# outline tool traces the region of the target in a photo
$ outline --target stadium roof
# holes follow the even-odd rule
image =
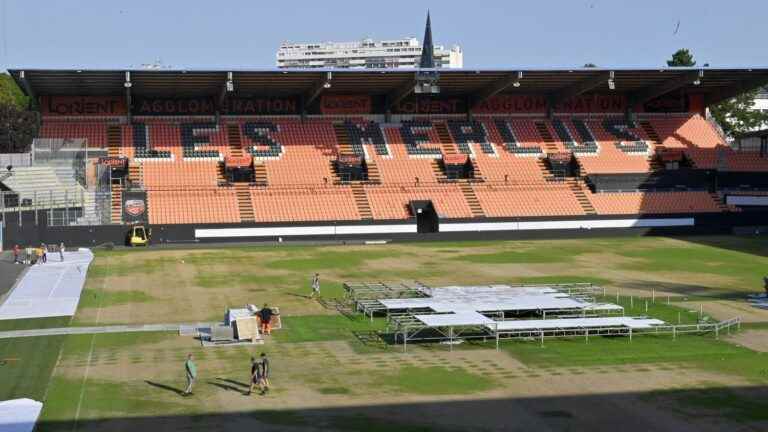
[[[134,96],[171,97],[216,96],[225,92],[227,81],[231,75],[234,94],[242,96],[265,96],[316,95],[323,91],[339,94],[355,94],[359,93],[397,97],[412,93],[417,69],[369,69],[361,70],[339,69],[199,70],[82,70],[14,69],[9,71],[19,85],[29,95],[69,95],[76,96],[125,94],[127,76],[131,81],[130,91]],[[472,69],[438,69],[441,94],[452,96],[463,96],[483,99],[496,94],[546,94],[556,99],[562,99],[602,88],[607,92],[611,80],[616,92],[627,94],[640,101],[649,99],[683,88],[705,94],[707,105],[768,84],[768,68],[694,68],[679,68],[631,69],[627,68],[515,69],[476,70]]]

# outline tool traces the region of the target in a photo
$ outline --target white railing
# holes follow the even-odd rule
[[[28,167],[32,165],[32,157],[31,153],[4,153],[0,155],[0,170],[4,171],[7,166],[20,167]]]

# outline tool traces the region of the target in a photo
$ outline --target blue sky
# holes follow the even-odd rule
[[[416,1],[388,0],[371,2],[313,1],[219,1],[179,0],[79,1],[0,0],[0,70],[11,67],[90,68],[123,68],[160,60],[177,68],[269,68],[275,65],[275,51],[282,41],[355,40],[365,37],[388,38],[411,36],[421,38],[427,8],[431,9],[435,42],[447,45],[460,44],[464,50],[465,68],[576,67],[590,61],[604,67],[662,66],[673,51],[684,46],[692,50],[698,62],[718,66],[768,66],[768,52],[765,48],[768,2],[756,0],[730,2],[703,0],[572,0]]]

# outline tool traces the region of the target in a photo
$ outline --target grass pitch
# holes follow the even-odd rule
[[[606,287],[606,301],[619,301],[630,315],[649,315],[674,323],[697,322],[701,306],[709,320],[742,315],[748,322],[750,338],[768,337],[768,312],[745,307],[743,295],[760,290],[762,275],[768,267],[768,244],[762,240],[733,237],[633,238],[577,240],[419,243],[372,246],[329,246],[233,247],[217,249],[97,251],[73,325],[176,322],[220,320],[227,306],[267,303],[281,307],[284,326],[264,346],[203,349],[193,339],[165,333],[55,337],[0,340],[0,357],[19,358],[0,367],[0,398],[33,397],[46,403],[38,430],[239,430],[244,426],[273,430],[507,430],[512,416],[517,428],[562,430],[596,428],[701,430],[767,426],[768,366],[766,355],[740,340],[707,336],[612,338],[546,340],[544,346],[526,341],[504,342],[499,352],[482,343],[465,343],[450,350],[440,345],[415,346],[409,354],[359,337],[384,328],[382,320],[349,319],[307,297],[312,272],[320,271],[323,297],[341,297],[343,280],[362,281],[414,279],[436,286],[443,284],[592,282]],[[274,390],[267,396],[245,396],[249,357],[263,351],[272,358]],[[192,398],[181,398],[185,354],[194,353],[202,373]],[[2,329],[68,326],[68,319],[1,323]]]

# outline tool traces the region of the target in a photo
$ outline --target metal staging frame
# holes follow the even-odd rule
[[[741,318],[735,318],[722,322],[674,325],[646,317],[624,317],[624,308],[609,304],[602,305],[595,302],[596,295],[605,293],[605,289],[589,284],[552,284],[488,285],[473,287],[445,287],[447,295],[422,283],[416,281],[396,283],[345,283],[346,299],[354,305],[354,309],[372,320],[375,315],[386,315],[387,333],[393,335],[395,344],[402,344],[405,353],[409,342],[447,342],[450,350],[457,341],[474,339],[493,340],[498,350],[501,339],[515,339],[538,340],[543,345],[546,338],[583,337],[588,344],[590,336],[624,336],[630,339],[638,335],[671,335],[675,340],[678,335],[695,333],[699,334],[714,333],[716,338],[724,331],[730,333],[733,328],[740,329]],[[440,304],[420,301],[430,299],[451,299],[450,292],[451,288],[461,295],[471,294],[473,288],[478,292],[486,294],[497,288],[520,288],[533,290],[540,289],[542,293],[559,293],[585,302],[586,306],[578,308],[528,310],[536,313],[542,319],[509,319],[509,310],[473,310],[472,305],[463,309],[458,304],[455,310],[440,310]],[[387,306],[386,300],[404,300],[399,304],[410,305],[397,310]],[[504,322],[514,321],[519,324],[511,328],[504,329]],[[616,316],[619,310],[622,317]],[[464,298],[460,296],[453,301]]]
[[[498,329],[498,323],[492,326],[484,325],[430,326],[425,324],[412,316],[401,316],[392,319],[392,324],[396,327],[393,333],[395,344],[402,343],[403,352],[407,352],[408,342],[447,342],[451,350],[457,340],[482,339],[484,343],[489,340],[494,340],[496,349],[500,349],[500,340],[508,339],[538,340],[543,347],[545,339],[556,338],[574,338],[583,337],[588,344],[590,336],[627,336],[631,342],[634,336],[643,335],[671,335],[674,340],[678,335],[714,333],[717,339],[722,332],[729,333],[740,330],[741,320],[739,317],[720,322],[677,325],[663,324],[645,328],[634,328],[621,325],[592,327],[576,326],[577,327],[536,328],[535,320],[526,320],[531,322],[531,328],[504,331]]]
[[[522,289],[533,290],[533,294],[560,293],[558,297],[567,298],[582,304],[574,304],[570,307],[553,306],[541,308],[533,306],[521,309],[507,308],[497,308],[495,300],[481,307],[477,311],[487,315],[498,315],[503,319],[507,313],[513,315],[523,313],[533,312],[544,317],[551,316],[574,316],[582,317],[623,314],[623,308],[615,305],[596,303],[596,295],[605,293],[605,289],[589,283],[559,284],[511,284],[464,287],[455,286],[436,289],[418,281],[409,281],[396,283],[372,282],[344,282],[345,300],[352,304],[352,309],[373,320],[374,315],[382,315],[386,316],[417,313],[431,313],[436,311],[429,307],[444,299],[446,305],[457,303],[453,295],[445,296],[437,295],[441,292],[451,292],[458,297],[467,297],[467,293],[462,293],[461,289],[472,289],[470,296],[474,297],[501,289],[510,290]],[[402,300],[406,302],[412,298],[416,304],[396,307],[386,305],[386,300]],[[430,302],[428,298],[435,298],[435,302]]]

